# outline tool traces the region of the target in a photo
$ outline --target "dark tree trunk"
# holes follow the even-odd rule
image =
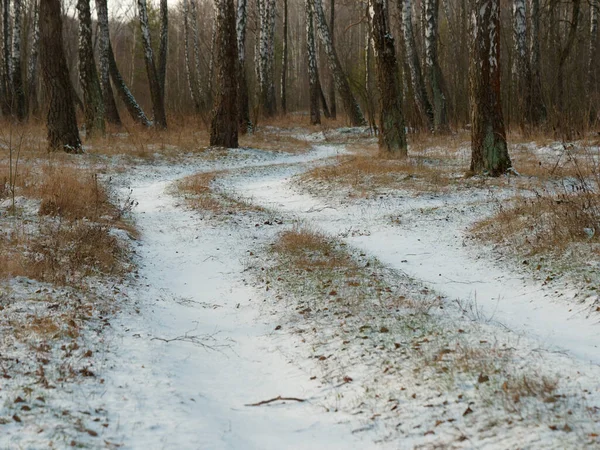
[[[109,123],[120,126],[121,122],[110,81],[109,56],[110,39],[107,0],[95,0],[98,19],[98,48],[99,58],[100,78],[102,89],[102,93],[106,118]]]
[[[8,116],[12,114],[12,96],[11,69],[11,43],[10,20],[10,0],[3,0],[2,17],[2,22],[3,44],[2,50],[3,54],[2,77],[2,102],[1,106],[3,115]]]
[[[232,148],[238,148],[238,128],[237,71],[238,58],[236,28],[236,12],[233,0],[216,0],[216,65],[217,73],[215,102],[211,124],[210,145]]]
[[[531,0],[531,79],[531,119],[533,125],[539,125],[547,119],[547,110],[542,98],[541,81],[541,70],[540,31],[540,0]]]
[[[137,2],[144,56],[149,85],[151,99],[153,107],[154,119],[154,125],[160,129],[167,129],[167,123],[164,102],[163,91],[161,87],[161,79],[154,60],[154,53],[152,48],[149,23],[148,18],[146,0],[138,0]]]
[[[373,42],[376,66],[377,84],[379,95],[379,126],[380,130],[379,137],[379,148],[389,153],[403,157],[407,157],[407,146],[405,126],[402,111],[402,94],[399,82],[399,75],[395,47],[388,18],[385,0],[370,0]]]
[[[130,115],[134,121],[146,127],[150,127],[151,123],[140,106],[135,99],[133,95],[128,88],[119,71],[114,56],[111,44],[109,42],[109,67],[110,75],[116,90],[127,109]]]
[[[330,107],[329,109],[330,113],[330,117],[335,120],[337,116],[337,114],[335,82],[334,78],[332,74],[330,74],[329,81],[329,90],[328,94]],[[330,0],[330,28],[332,44],[335,48],[335,0]]]
[[[319,87],[317,67],[315,40],[312,0],[305,0],[306,22],[307,38],[306,36],[307,50],[309,87],[310,121],[311,125],[321,124],[319,104]]]
[[[83,92],[84,109],[86,133],[86,139],[99,135],[104,135],[105,131],[105,115],[103,97],[96,69],[93,52],[91,21],[91,13],[89,0],[78,0],[77,7],[79,22],[79,77]]]
[[[61,4],[59,0],[41,0],[40,7],[40,58],[44,88],[49,105],[47,120],[49,150],[62,150],[73,153],[81,153],[82,151],[77,125],[71,85],[66,60],[63,49],[62,40]]]
[[[168,5],[167,0],[160,0],[160,39],[158,63],[158,69],[157,67],[159,83],[164,104],[166,74],[168,47]]]
[[[448,107],[444,81],[438,58],[438,42],[439,0],[426,0],[426,39],[425,43],[426,51],[426,61],[427,75],[432,96],[434,117],[434,131],[449,132],[448,115]]]
[[[470,82],[471,122],[471,142],[472,148],[471,171],[478,173],[486,173],[492,176],[497,176],[504,173],[512,166],[507,149],[506,136],[501,104],[500,40],[500,0],[474,0],[472,14]]]
[[[324,14],[321,0],[314,0],[313,7],[320,38],[328,57],[329,65],[331,71],[334,77],[336,86],[344,106],[345,111],[350,121],[353,126],[364,126],[366,123],[362,112],[353,94],[346,76],[342,68],[331,39],[331,35]]]
[[[283,115],[287,114],[287,100],[286,85],[287,81],[288,61],[288,0],[283,0],[283,9],[284,7],[283,16],[283,38],[282,61],[281,86],[281,92],[280,90],[281,100],[281,106]]]
[[[249,132],[252,128],[252,124],[250,118],[248,89],[246,73],[246,45],[245,45],[247,25],[247,0],[238,0],[238,5],[236,21],[236,25],[238,49],[238,102],[239,128],[242,134]]]
[[[21,21],[22,17],[21,10],[21,0],[13,0],[13,31],[12,52],[11,75],[13,99],[14,104],[13,107],[14,117],[21,122],[26,118],[26,100],[22,72],[21,41]]]
[[[35,1],[33,5],[34,16],[33,19],[33,37],[30,56],[28,66],[28,91],[27,95],[28,99],[28,111],[30,115],[37,116],[39,112],[38,91],[38,66],[39,44],[39,2]]]

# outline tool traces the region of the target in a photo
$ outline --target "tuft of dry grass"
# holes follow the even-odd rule
[[[273,130],[261,128],[254,132],[243,135],[240,135],[239,142],[240,146],[244,147],[277,152],[294,153],[303,153],[309,151],[312,147],[310,142],[301,139],[288,132],[283,133],[278,130]]]
[[[219,190],[214,187],[214,181],[220,176],[224,175],[228,171],[216,171],[214,172],[198,173],[184,178],[180,180],[175,184],[175,188],[184,196],[186,200],[193,208],[203,212],[207,212],[217,215],[232,214],[237,213],[263,211],[261,207],[252,204],[242,199],[235,198]]]

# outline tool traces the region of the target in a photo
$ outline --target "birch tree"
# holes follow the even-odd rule
[[[33,1],[33,32],[31,48],[28,65],[28,102],[29,106],[28,109],[31,115],[38,115],[39,105],[37,96],[38,76],[38,60],[40,35],[39,28],[39,1]]]
[[[319,92],[317,66],[313,11],[313,0],[305,0],[306,28],[307,53],[309,86],[309,101],[310,121],[311,125],[320,124]]]
[[[109,57],[110,38],[108,14],[107,0],[95,0],[98,23],[98,47],[99,63],[100,81],[102,89],[102,94],[104,107],[107,121],[115,125],[121,125],[121,121],[115,100],[110,80]]]
[[[78,0],[77,7],[79,22],[79,42],[78,51],[79,59],[78,63],[80,84],[81,83],[83,94],[86,136],[88,138],[98,135],[104,135],[105,131],[105,113],[102,93],[94,59],[92,39],[91,14],[89,0]]]
[[[412,8],[412,4],[411,0],[398,0],[398,9],[401,11],[404,48],[406,56],[406,61],[408,65],[415,104],[421,116],[425,118],[427,125],[430,130],[434,130],[434,114],[432,106],[429,100],[422,73],[420,59],[417,51],[413,29]]]
[[[486,173],[492,176],[498,176],[505,172],[512,166],[507,148],[506,135],[501,105],[500,37],[500,0],[473,0],[471,15],[472,19],[471,30],[471,62],[469,74],[470,84],[471,124],[471,171],[478,173]]]
[[[274,81],[274,66],[273,62],[274,54],[274,40],[276,4],[275,0],[259,0],[260,6],[259,10],[260,16],[260,54],[259,58],[260,84],[260,95],[261,105],[263,112],[267,117],[271,117],[276,114],[276,105]]]
[[[329,107],[330,117],[335,120],[337,116],[336,94],[335,89],[335,81],[332,73],[330,71],[329,82],[329,90],[328,94],[329,100]],[[330,0],[330,17],[329,26],[331,33],[332,46],[336,47],[335,46],[335,0]]]
[[[13,0],[13,16],[12,51],[12,58],[10,67],[11,71],[11,81],[13,108],[13,116],[19,121],[23,121],[26,116],[26,103],[24,86],[22,74],[21,32],[22,10],[22,4],[21,0]]]
[[[590,100],[590,121],[593,122],[596,118],[598,108],[596,104],[598,101],[598,79],[597,81],[598,73],[598,18],[600,11],[600,5],[599,0],[590,0],[590,37],[588,62],[587,89]]]
[[[158,66],[157,68],[159,84],[163,98],[163,102],[164,104],[164,99],[166,75],[168,44],[168,4],[167,0],[160,0],[160,38],[159,49]]]
[[[210,142],[211,146],[221,146],[231,148],[238,148],[238,110],[237,89],[238,73],[237,68],[238,58],[236,30],[236,12],[233,0],[215,0],[216,16],[216,83],[215,102],[211,124]]]
[[[200,103],[198,81],[195,76],[194,70],[190,56],[190,41],[189,34],[190,36],[189,13],[189,0],[183,0],[182,4],[183,12],[184,38],[184,53],[185,71],[191,98],[194,104],[196,113],[200,113]]]
[[[377,83],[379,94],[379,149],[401,157],[407,157],[407,145],[405,127],[402,111],[402,94],[399,82],[399,77],[394,40],[391,32],[385,0],[370,0],[370,9],[374,52],[376,65]]]
[[[62,150],[72,153],[81,153],[82,151],[77,125],[71,85],[62,40],[55,37],[62,36],[61,5],[59,0],[41,0],[40,5],[40,58],[42,73],[42,77],[45,95],[48,100],[48,109],[47,122],[49,150]]]
[[[314,0],[314,13],[317,25],[319,37],[325,49],[328,58],[329,66],[335,80],[335,84],[349,119],[353,126],[365,126],[366,122],[360,107],[353,94],[346,76],[339,61],[324,14],[321,0]]]
[[[431,90],[433,106],[433,126],[435,131],[440,131],[445,132],[449,131],[448,116],[448,108],[443,77],[438,58],[438,42],[439,0],[426,0],[425,4],[426,10],[425,49],[426,53],[426,65],[428,82]]]
[[[526,0],[513,0],[513,27],[515,54],[513,65],[513,74],[516,90],[516,100],[518,107],[518,111],[523,120],[522,124],[526,122],[531,122],[532,118],[531,101],[531,95],[532,79],[526,42],[527,29],[526,8]]]
[[[164,95],[161,86],[161,78],[154,60],[154,52],[152,47],[146,0],[137,0],[138,11],[141,35],[144,52],[144,57],[150,92],[153,107],[154,119],[154,125],[160,129],[167,129],[167,123],[164,102]]]
[[[239,125],[240,131],[243,135],[251,130],[252,124],[250,119],[248,87],[246,71],[246,44],[247,18],[247,0],[238,0],[238,4],[236,20],[236,25],[238,52],[238,103]]]

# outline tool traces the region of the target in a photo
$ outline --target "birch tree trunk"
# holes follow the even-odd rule
[[[275,0],[261,0],[260,13],[260,64],[259,68],[260,72],[260,96],[262,109],[265,116],[271,117],[276,114],[276,106],[274,82],[274,67],[273,63],[274,51],[274,38],[275,12]]]
[[[203,97],[203,91],[202,86],[200,83],[201,78],[200,63],[201,59],[200,54],[200,49],[199,36],[197,22],[197,9],[196,0],[190,0],[191,28],[193,35],[194,54],[195,68],[195,78],[197,83],[198,95],[198,99],[202,108],[205,109],[207,106],[206,101]]]
[[[79,59],[78,63],[80,84],[81,83],[83,95],[86,136],[88,139],[105,133],[105,113],[102,93],[94,59],[93,51],[91,21],[91,13],[89,0],[78,0],[77,5],[79,24],[79,44],[78,51]]]
[[[313,8],[312,5],[313,0],[305,0],[306,24],[306,34],[308,67],[309,87],[309,99],[310,121],[311,125],[321,124],[319,104],[319,92],[317,68],[316,52],[314,28]]]
[[[190,29],[189,22],[189,4],[188,0],[183,0],[182,7],[183,5],[184,44],[184,51],[185,69],[188,86],[192,100],[193,101],[196,113],[200,113],[200,107],[198,83],[193,72],[192,62],[190,59],[190,43],[189,34]]]
[[[471,50],[470,81],[471,125],[471,145],[472,149],[471,170],[476,173],[486,173],[492,176],[498,176],[504,173],[511,167],[511,163],[507,148],[506,137],[500,97],[501,88],[500,53],[500,0],[474,0],[472,4]]]
[[[38,65],[39,43],[40,38],[39,25],[39,2],[34,0],[33,9],[33,32],[31,50],[28,66],[28,97],[29,101],[28,110],[31,115],[37,116],[39,109],[39,105],[37,92],[38,80],[38,74],[37,70]]]
[[[398,8],[401,12],[402,22],[402,28],[404,40],[405,51],[413,92],[416,107],[421,116],[425,118],[427,125],[430,130],[434,130],[434,114],[432,106],[429,99],[423,78],[420,61],[417,50],[413,29],[412,8],[412,4],[411,0],[397,0]]]
[[[335,85],[335,81],[333,76],[330,72],[329,81],[329,90],[328,94],[329,100],[329,106],[330,117],[335,120],[337,117],[337,111]],[[330,19],[329,26],[331,34],[332,45],[335,47],[335,0],[330,0]]]
[[[11,66],[12,72],[11,76],[14,108],[14,117],[21,123],[26,117],[26,100],[22,72],[21,34],[22,6],[21,0],[13,0],[13,29],[12,52],[12,61]]]
[[[238,58],[236,30],[236,12],[233,0],[216,0],[216,65],[217,71],[215,103],[211,125],[210,145],[215,146],[221,146],[231,148],[238,148],[238,129],[237,70]]]
[[[435,131],[449,132],[448,115],[448,107],[444,81],[438,58],[438,38],[439,16],[439,0],[426,0],[426,22],[425,41],[426,61],[427,75],[432,96],[434,118],[433,123]]]
[[[154,125],[160,129],[167,129],[167,124],[164,103],[164,99],[159,74],[154,61],[154,53],[152,48],[149,24],[147,11],[146,0],[137,0],[139,18],[141,35],[144,52],[144,56],[149,85],[150,93],[153,107],[154,119]]]
[[[249,100],[246,71],[246,44],[247,18],[247,0],[238,0],[236,23],[238,54],[238,103],[239,125],[240,132],[244,134],[248,132],[252,129],[252,124],[250,119],[249,104]]]
[[[280,93],[282,113],[287,115],[287,100],[286,85],[287,81],[288,61],[288,0],[283,0],[283,38],[282,61],[281,84],[281,89]]]
[[[532,121],[532,109],[531,94],[532,83],[531,70],[529,62],[529,56],[527,53],[526,38],[527,32],[526,9],[526,0],[514,0],[513,5],[513,25],[515,52],[513,67],[513,74],[516,90],[516,100],[521,121],[521,126]]]
[[[107,0],[95,0],[98,23],[98,48],[100,76],[104,106],[107,121],[112,124],[121,126],[121,121],[115,100],[110,80],[109,57],[110,38],[108,14]]]
[[[379,95],[379,148],[396,156],[407,157],[407,146],[405,126],[402,111],[402,94],[399,82],[399,75],[394,42],[384,0],[370,0],[370,9],[372,25],[372,33],[376,66],[377,84]]]
[[[130,115],[134,121],[146,127],[150,127],[152,124],[128,88],[118,69],[112,48],[109,41],[109,69],[111,78],[119,96],[125,105]]]
[[[331,35],[327,25],[322,5],[321,0],[314,0],[314,13],[316,20],[319,36],[327,54],[330,69],[335,80],[336,87],[343,103],[345,111],[350,121],[353,126],[363,126],[367,124],[359,105],[352,92],[347,78],[342,68],[331,39]]]
[[[10,13],[10,0],[3,0],[2,30],[3,34],[3,45],[2,49],[3,53],[2,82],[2,91],[3,95],[2,110],[4,115],[7,116],[12,114],[12,110],[13,102],[11,74],[12,73],[11,66],[12,57],[11,53],[12,49],[11,40]]]
[[[531,78],[531,120],[533,125],[539,125],[546,120],[547,112],[542,96],[541,83],[541,62],[540,39],[540,7],[539,0],[531,0],[531,33],[530,58]]]
[[[47,120],[49,151],[62,150],[71,153],[82,153],[81,142],[79,136],[69,74],[63,48],[62,38],[57,40],[56,36],[62,36],[61,7],[60,0],[43,0],[40,4],[40,58],[43,84],[45,93],[49,106]]]

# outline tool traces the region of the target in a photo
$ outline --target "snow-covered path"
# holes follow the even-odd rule
[[[582,361],[600,365],[600,326],[594,317],[586,317],[583,306],[573,300],[575,291],[554,292],[531,280],[529,274],[512,272],[494,265],[491,259],[482,259],[463,244],[466,229],[477,219],[475,209],[471,205],[491,200],[484,195],[475,193],[468,196],[453,194],[438,197],[396,198],[392,197],[343,206],[334,198],[316,198],[297,191],[290,178],[304,169],[296,167],[278,169],[263,179],[237,178],[230,187],[239,194],[262,206],[289,214],[335,236],[343,236],[347,242],[382,261],[386,265],[404,272],[431,287],[449,299],[456,300],[484,320],[498,323],[539,342],[540,346],[549,350],[565,352]],[[401,223],[392,225],[392,217]]]
[[[271,336],[275,326],[270,318],[261,318],[260,296],[242,282],[243,260],[247,255],[248,243],[259,238],[254,227],[242,228],[214,227],[201,221],[198,215],[177,204],[177,199],[166,192],[171,182],[182,175],[181,167],[159,177],[139,178],[132,186],[132,196],[140,203],[133,212],[142,236],[137,251],[141,263],[139,288],[129,295],[136,299],[138,314],[126,315],[112,326],[122,330],[113,345],[114,354],[109,355],[110,370],[106,371],[103,398],[108,410],[119,411],[117,435],[110,440],[124,443],[124,448],[183,449],[312,449],[316,448],[341,449],[364,448],[364,433],[360,438],[352,434],[350,417],[326,412],[318,403],[323,387],[311,378],[310,365],[304,364],[302,371],[279,350],[294,344],[293,337]],[[308,399],[305,403],[288,402],[259,407],[244,406],[278,396]],[[287,157],[273,162],[280,163],[295,159]]]
[[[252,245],[268,242],[274,232],[248,225],[217,225],[203,221],[167,191],[172,182],[187,174],[220,167],[176,167],[132,178],[133,197],[140,203],[133,213],[142,236],[136,250],[141,262],[139,285],[129,296],[138,300],[131,313],[112,323],[120,330],[108,358],[103,397],[107,410],[119,411],[117,434],[110,439],[130,448],[200,449],[373,448],[376,430],[352,434],[361,424],[347,414],[326,412],[320,402],[330,388],[310,378],[319,369],[310,361],[289,361],[298,338],[282,333],[273,333],[278,317],[263,316],[262,295],[244,283],[244,260]],[[600,363],[600,330],[593,320],[572,313],[573,303],[553,297],[520,274],[506,274],[489,262],[478,261],[462,244],[462,231],[469,221],[469,202],[480,202],[485,198],[395,199],[344,205],[330,199],[317,199],[295,190],[289,178],[307,169],[307,164],[334,155],[336,148],[317,147],[316,151],[301,157],[281,157],[229,166],[233,168],[254,167],[258,170],[234,175],[222,184],[228,191],[284,215],[310,223],[331,234],[343,237],[352,245],[429,285],[449,298],[468,304],[476,298],[476,312],[539,341],[542,347],[564,351],[583,362]],[[260,407],[243,406],[280,395],[308,399],[305,403],[289,402]],[[436,206],[452,216],[448,221],[421,211]],[[398,448],[398,442],[379,443],[376,448]],[[391,225],[389,216],[402,217],[401,225]]]

